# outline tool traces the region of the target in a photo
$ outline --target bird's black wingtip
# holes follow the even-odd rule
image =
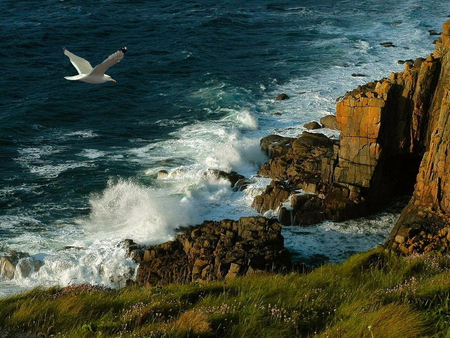
[[[127,47],[124,47],[119,50],[124,54],[126,54],[127,50]]]

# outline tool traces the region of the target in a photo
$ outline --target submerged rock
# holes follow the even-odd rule
[[[226,172],[221,170],[214,169],[210,169],[204,174],[209,174],[219,179],[224,179],[229,181],[231,185],[232,188],[234,188],[237,182],[241,180],[245,179],[245,177],[233,171],[230,172]]]

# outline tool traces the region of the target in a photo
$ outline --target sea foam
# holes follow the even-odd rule
[[[88,218],[79,220],[85,232],[87,238],[94,239],[120,240],[126,238],[131,238],[137,241],[151,243],[156,243],[166,241],[172,238],[174,228],[194,224],[200,220],[195,201],[187,200],[184,195],[174,194],[164,190],[148,187],[132,180],[109,180],[108,186],[101,194],[93,195],[90,200],[91,212]]]

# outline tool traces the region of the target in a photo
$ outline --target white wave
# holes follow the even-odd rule
[[[99,239],[120,240],[126,238],[131,238],[137,241],[151,243],[163,242],[172,238],[174,228],[196,223],[200,220],[197,203],[188,199],[181,195],[175,195],[163,190],[144,186],[131,180],[120,179],[116,181],[110,180],[106,189],[100,194],[91,197],[90,201],[91,207],[91,212],[88,219],[78,220],[85,232],[85,237],[91,240]]]
[[[85,149],[77,155],[91,159],[95,159],[106,156],[106,152],[95,149]]]
[[[74,162],[68,163],[52,165],[53,164],[35,165],[29,165],[28,168],[31,173],[47,178],[56,178],[62,173],[70,169],[78,168],[83,167],[89,167],[93,165],[86,163]]]
[[[22,161],[24,162],[34,160],[39,160],[43,158],[44,157],[52,155],[58,153],[60,153],[62,150],[49,145],[44,145],[46,146],[38,147],[33,147],[23,148],[18,150],[19,156],[20,154],[19,158],[16,158],[17,161]]]
[[[398,213],[385,213],[377,215],[341,222],[326,221],[317,225],[301,227],[299,226],[287,226],[283,227],[282,233],[285,239],[285,247],[292,252],[294,260],[307,261],[314,263],[314,258],[317,257],[316,263],[327,261],[334,263],[342,262],[350,255],[372,249],[378,244],[383,244],[388,236],[399,215]]]
[[[97,241],[88,247],[76,247],[70,248],[44,255],[37,255],[33,257],[22,259],[17,266],[13,282],[18,286],[24,289],[32,288],[38,285],[45,286],[57,285],[64,286],[72,284],[90,283],[90,284],[116,288],[125,286],[126,280],[134,277],[135,271],[137,264],[130,259],[125,259],[125,250],[122,244],[113,245],[108,241]],[[35,272],[33,266],[37,259],[42,260],[43,265]],[[21,271],[25,270],[20,266],[25,266],[26,276],[22,275]]]
[[[66,133],[65,131],[63,134],[64,135],[63,137],[67,139],[86,139],[98,137],[99,135],[92,130],[86,129],[88,130],[82,130],[70,132]]]
[[[92,164],[81,162],[69,161],[62,163],[54,163],[58,161],[53,160],[52,155],[58,154],[64,152],[64,148],[47,145],[40,147],[33,147],[18,149],[19,157],[15,158],[14,160],[21,164],[24,168],[28,169],[30,173],[47,178],[56,178],[63,172],[67,170],[82,167],[88,167]]]

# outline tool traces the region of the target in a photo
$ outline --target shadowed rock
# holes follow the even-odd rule
[[[261,217],[245,217],[237,221],[225,220],[219,222],[207,221],[196,227],[191,228],[180,234],[172,241],[147,247],[140,260],[136,282],[140,284],[158,285],[172,283],[184,283],[194,281],[202,281],[221,280],[244,275],[260,270],[267,271],[285,271],[291,269],[290,254],[284,247],[284,240],[281,234],[281,226],[278,222]]]

